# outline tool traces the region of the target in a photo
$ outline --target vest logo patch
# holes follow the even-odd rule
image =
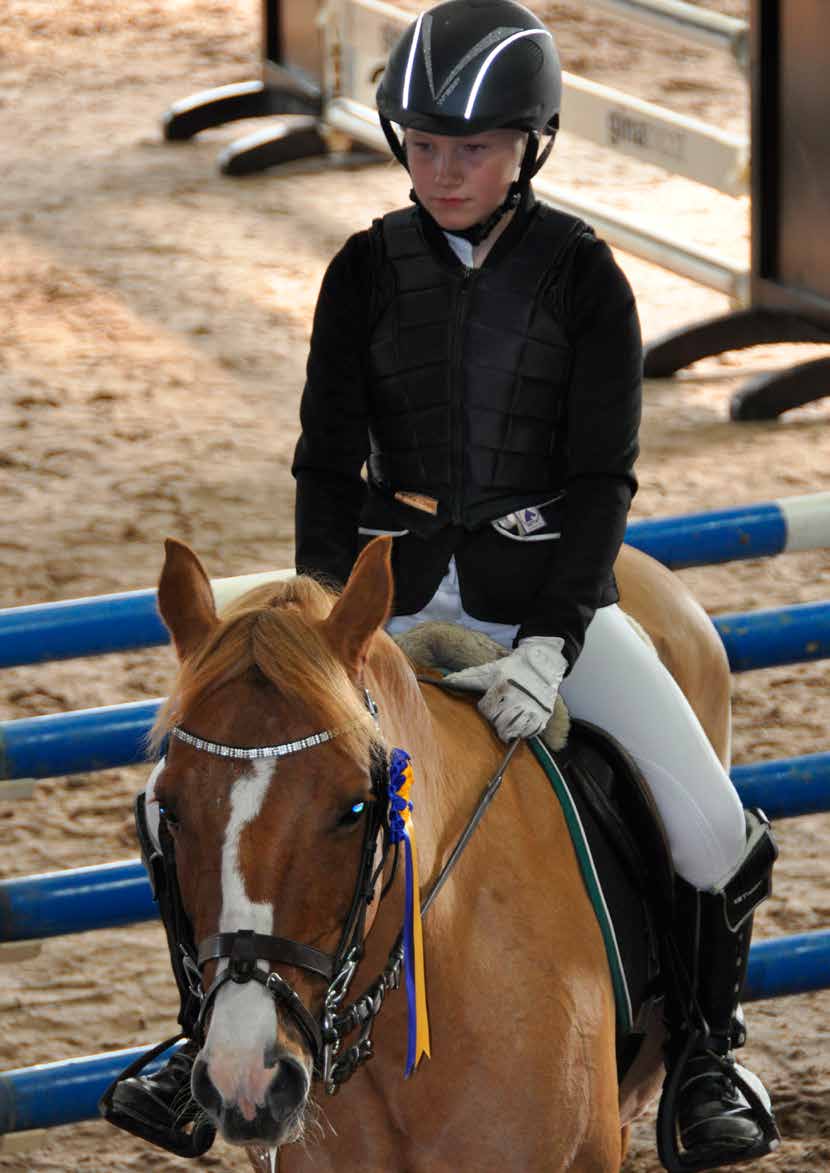
[[[525,534],[529,534],[545,527],[546,523],[541,513],[537,508],[531,507],[527,507],[516,511],[514,515],[516,519],[519,529]]]

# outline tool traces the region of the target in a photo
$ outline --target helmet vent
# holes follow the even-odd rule
[[[503,41],[505,37],[518,31],[514,29],[500,27],[493,30],[483,37],[464,54],[461,59],[450,68],[438,94],[433,90],[433,95],[439,102],[446,97],[451,85],[460,77],[467,65],[487,52],[492,46],[496,46],[494,52],[498,50],[499,43]]]

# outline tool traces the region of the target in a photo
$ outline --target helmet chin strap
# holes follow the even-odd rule
[[[431,215],[424,206],[413,188],[410,192],[410,199],[419,206],[422,214],[430,218],[441,231],[450,231],[452,236],[461,238],[466,240],[475,246],[487,238],[505,214],[517,207],[521,199],[521,194],[518,183],[513,183],[505,200],[485,219],[465,229],[444,229]]]
[[[452,229],[452,235],[464,239],[475,246],[484,241],[492,232],[505,215],[517,208],[529,187],[531,179],[541,167],[551,151],[555,137],[554,130],[540,155],[538,151],[540,138],[537,132],[529,132],[518,177],[510,186],[503,202],[483,220],[465,229]],[[410,192],[410,199],[420,207],[423,214],[430,215],[423,206],[413,188]]]

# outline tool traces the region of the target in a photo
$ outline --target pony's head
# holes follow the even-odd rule
[[[209,581],[196,555],[180,542],[168,541],[158,595],[160,612],[170,632],[180,664],[178,677],[153,733],[158,746],[168,737],[167,753],[148,783],[147,803],[159,803],[162,840],[175,867],[183,906],[198,954],[204,996],[200,1052],[193,1071],[193,1093],[230,1143],[279,1145],[302,1135],[311,1080],[325,1058],[321,1027],[328,999],[359,949],[376,910],[386,823],[383,744],[367,685],[367,658],[381,640],[383,655],[404,659],[380,630],[390,610],[392,592],[388,538],[364,549],[340,597],[304,576],[257,587],[217,617]]]

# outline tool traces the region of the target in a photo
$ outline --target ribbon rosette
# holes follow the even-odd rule
[[[417,1068],[422,1055],[430,1056],[430,1045],[428,1015],[426,1000],[423,945],[417,853],[412,818],[413,807],[410,798],[413,776],[410,756],[406,751],[396,748],[391,751],[389,771],[389,831],[391,844],[403,842],[405,859],[404,969],[408,1008],[408,1030],[407,1057],[405,1073],[407,1077]]]

